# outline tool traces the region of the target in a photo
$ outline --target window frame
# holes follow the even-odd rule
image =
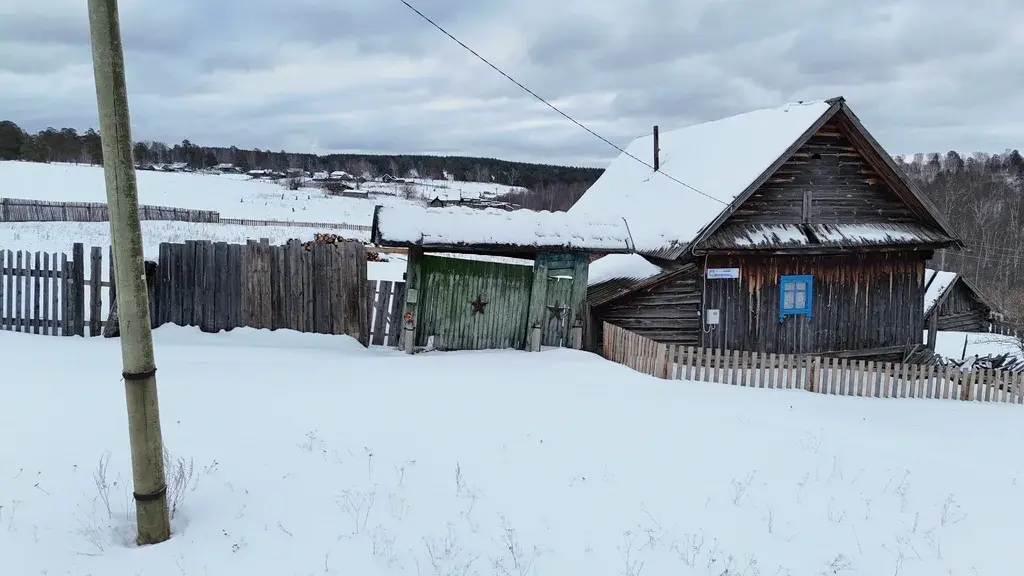
[[[782,275],[779,279],[779,321],[781,322],[788,316],[804,316],[809,319],[813,317],[813,275]],[[795,286],[803,283],[806,287],[805,293],[805,301],[803,307],[786,307],[786,290],[787,286]],[[791,291],[795,294],[797,292],[795,289]]]

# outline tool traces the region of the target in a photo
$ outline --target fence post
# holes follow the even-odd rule
[[[90,277],[89,281],[90,289],[89,331],[91,336],[100,336],[102,331],[102,251],[100,247],[92,247],[90,253]]]
[[[84,247],[83,243],[75,243],[73,246],[72,263],[71,305],[73,310],[72,317],[72,334],[76,336],[85,336],[85,280]]]
[[[655,348],[656,360],[654,374],[657,378],[668,379],[669,364],[668,353],[668,346],[662,343],[658,343]]]
[[[570,348],[577,350],[581,350],[583,347],[583,327],[581,319],[577,318],[570,331]]]
[[[819,383],[821,367],[821,358],[815,357],[810,359],[810,366],[808,371],[807,390],[810,392],[819,392]]]

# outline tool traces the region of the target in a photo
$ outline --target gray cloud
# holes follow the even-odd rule
[[[1024,88],[1024,5],[1006,0],[988,0],[966,6],[957,0],[864,0],[858,3],[811,0],[771,3],[758,0],[610,0],[598,3],[587,0],[417,0],[413,5],[541,95],[622,146],[655,123],[667,129],[792,100],[844,95],[879,140],[893,153],[952,149],[1000,151],[1024,142],[1024,104],[1017,96]],[[121,0],[134,137],[302,151],[428,152],[492,156],[542,162],[603,165],[616,151],[551,111],[464,51],[395,0],[294,0],[290,2]],[[34,131],[50,126],[96,126],[96,116],[85,6],[79,0],[0,0],[0,114]]]

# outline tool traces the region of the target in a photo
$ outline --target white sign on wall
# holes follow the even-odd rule
[[[739,278],[740,268],[707,268],[706,278],[711,279],[735,279]]]

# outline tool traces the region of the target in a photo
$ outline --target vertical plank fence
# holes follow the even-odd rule
[[[796,389],[825,394],[875,398],[920,398],[1024,404],[1024,372],[989,370],[963,371],[953,366],[918,365],[837,358],[770,354],[662,344],[611,324],[604,323],[603,330],[604,341],[603,356],[607,359],[646,374],[665,379],[686,380],[758,388]]]
[[[160,245],[159,262],[147,262],[151,320],[154,327],[167,323],[199,327],[204,331],[215,332],[243,326],[335,334],[350,334],[367,345],[398,346],[406,283],[366,280],[366,255],[360,242],[304,246],[296,240],[282,246],[272,246],[266,240],[243,245],[203,241]],[[116,299],[112,250],[78,244],[72,246],[71,254],[0,250],[0,330],[59,336],[98,336],[105,333]]]
[[[367,346],[371,340],[369,307],[373,295],[366,277],[367,268],[365,251],[361,242],[355,241],[332,244],[313,244],[305,246],[295,239],[284,245],[270,245],[267,239],[240,245],[206,241],[190,241],[180,244],[161,243],[153,293],[154,325],[169,323],[185,326],[198,326],[202,331],[215,332],[241,327],[264,329],[286,329],[327,334],[349,334]]]

